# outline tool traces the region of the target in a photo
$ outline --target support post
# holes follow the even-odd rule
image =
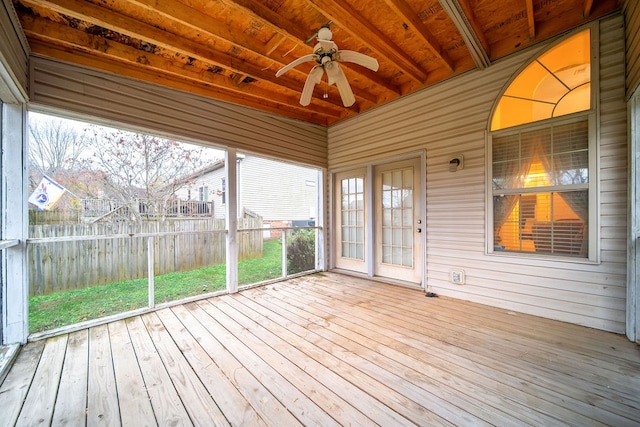
[[[155,257],[154,254],[154,237],[148,237],[147,243],[148,283],[148,308],[155,308],[155,290],[154,275],[155,277],[154,262]]]
[[[28,235],[27,189],[28,180],[27,176],[26,113],[24,104],[0,104],[1,108],[2,168],[2,180],[3,188],[1,205],[6,208],[2,210],[2,240],[19,240],[19,244],[3,249],[4,255],[2,270],[3,277],[2,314],[2,344],[25,343],[28,336],[28,305],[29,293],[26,240]]]
[[[282,278],[286,278],[288,274],[287,269],[287,240],[286,236],[287,232],[286,228],[281,230],[282,252],[282,261],[281,259],[282,267]]]
[[[225,158],[226,190],[227,194],[226,215],[225,215],[227,235],[226,244],[226,284],[228,293],[234,293],[238,291],[238,261],[237,238],[238,215],[237,200],[237,158],[235,149],[231,148],[226,150]]]

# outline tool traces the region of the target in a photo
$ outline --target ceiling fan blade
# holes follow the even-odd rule
[[[312,69],[307,78],[304,86],[300,100],[300,104],[304,106],[309,106],[310,102],[313,92],[315,86],[321,82],[324,70],[322,66],[318,65]]]
[[[336,61],[332,61],[324,65],[326,70],[329,84],[335,84],[337,87],[345,107],[351,107],[356,101],[347,79],[342,69]]]
[[[338,60],[346,62],[352,62],[370,69],[374,71],[377,71],[379,67],[378,61],[374,58],[364,54],[354,51],[347,50],[343,50],[338,52]]]
[[[293,61],[277,71],[276,76],[277,77],[281,76],[283,74],[287,71],[302,63],[316,61],[317,56],[315,55],[317,54],[309,54],[301,57]]]

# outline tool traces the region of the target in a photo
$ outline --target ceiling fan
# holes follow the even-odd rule
[[[327,85],[335,84],[339,92],[345,107],[351,107],[355,102],[355,97],[344,73],[340,66],[339,62],[352,62],[370,69],[374,71],[378,70],[379,65],[376,59],[358,52],[347,50],[339,50],[336,43],[332,41],[332,33],[328,26],[323,26],[317,33],[318,42],[313,49],[314,53],[302,56],[283,67],[276,74],[276,78],[303,62],[314,62],[318,63],[311,70],[304,85],[299,104],[305,106],[309,105],[315,85],[320,84],[325,71],[327,76]]]

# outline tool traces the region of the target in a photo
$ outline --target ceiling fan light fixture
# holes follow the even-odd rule
[[[323,26],[318,30],[317,37],[319,40],[323,40],[330,41],[332,38],[332,33],[329,27],[325,26]]]

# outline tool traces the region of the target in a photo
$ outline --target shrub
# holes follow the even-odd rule
[[[288,274],[292,274],[315,269],[315,230],[311,229],[294,230],[287,240],[287,270]]]

